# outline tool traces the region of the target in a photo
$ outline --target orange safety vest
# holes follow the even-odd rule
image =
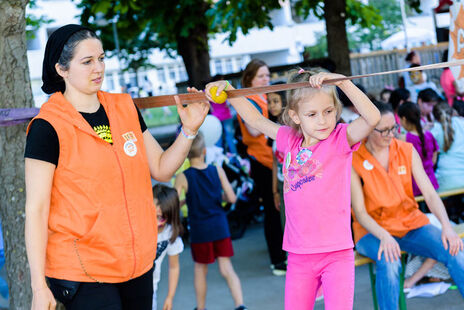
[[[268,168],[272,169],[273,158],[272,153],[272,148],[267,145],[267,138],[262,134],[256,137],[252,136],[249,132],[240,116],[238,116],[238,119],[242,135],[242,141],[247,147],[247,153],[251,156],[255,157],[257,161]],[[268,118],[268,108],[266,100],[267,100],[266,95],[252,95],[246,97],[252,100],[257,103],[260,108],[262,109],[262,113],[264,117]]]
[[[49,277],[84,282],[102,282],[113,283],[124,282],[142,275],[152,268],[156,253],[157,231],[156,211],[153,200],[151,180],[144,142],[136,109],[130,96],[126,94],[112,94],[99,91],[98,98],[105,110],[109,120],[113,141],[112,145],[100,138],[83,117],[64,97],[61,92],[54,93],[42,107],[37,117],[46,120],[54,127],[59,139],[59,161],[54,173],[48,223],[48,241],[46,251],[45,275]]]
[[[368,213],[379,225],[385,229],[392,235],[398,237],[404,237],[409,231],[423,226],[429,223],[427,216],[418,209],[418,205],[414,198],[412,187],[412,154],[413,148],[412,144],[395,139],[393,139],[389,148],[389,162],[388,173],[383,167],[373,156],[367,149],[364,143],[353,155],[353,167],[362,180],[365,206]],[[353,211],[353,229],[355,242],[357,242],[369,232],[358,222]]]

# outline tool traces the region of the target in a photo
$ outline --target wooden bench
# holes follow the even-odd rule
[[[441,198],[458,195],[463,194],[464,194],[464,188],[461,188],[457,189],[449,190],[447,191],[437,192],[438,194]],[[418,202],[424,201],[424,197],[422,196],[418,196],[414,199]]]
[[[359,252],[355,251],[355,265],[356,267],[368,264],[369,268],[369,272],[370,278],[372,295],[373,299],[374,309],[379,310],[378,305],[375,287],[375,282],[376,276],[374,272],[374,265],[375,261],[358,253]],[[404,291],[404,287],[405,271],[406,257],[407,253],[403,251],[401,256],[402,270],[400,276],[400,291],[399,306],[400,310],[407,310],[406,301]],[[461,239],[464,238],[464,223],[452,227],[455,228],[454,229]],[[460,190],[464,193],[464,188]],[[420,197],[416,197],[416,199]]]

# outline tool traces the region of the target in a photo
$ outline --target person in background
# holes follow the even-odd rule
[[[353,229],[356,248],[359,253],[370,258],[376,262],[376,292],[380,309],[398,309],[400,289],[401,250],[424,257],[428,257],[444,263],[462,295],[464,295],[464,260],[463,243],[452,227],[442,201],[435,190],[425,172],[419,155],[412,144],[395,139],[396,126],[393,111],[389,105],[378,102],[376,104],[382,115],[381,120],[357,151],[353,154],[351,185],[352,206],[354,214],[353,221]],[[441,229],[431,224],[427,216],[419,210],[412,191],[412,176],[415,179],[428,207],[441,223]]]
[[[432,184],[435,190],[439,187],[434,171],[434,166],[437,161],[438,152],[439,148],[436,140],[432,134],[428,131],[424,131],[421,124],[421,113],[417,104],[410,102],[405,102],[398,108],[398,115],[400,118],[401,126],[406,130],[407,134],[400,138],[405,141],[413,144],[421,159],[424,169]],[[416,183],[413,179],[413,193],[415,197],[422,194]]]
[[[457,96],[456,91],[455,83],[455,79],[449,67],[443,69],[443,71],[440,77],[440,84],[445,94],[447,101],[450,106],[453,106],[453,103],[456,96]],[[442,62],[447,62],[448,60],[448,49],[446,49],[443,53],[442,58]]]
[[[257,196],[264,208],[264,232],[271,264],[270,267],[274,275],[279,276],[285,275],[286,271],[286,254],[282,249],[283,231],[281,227],[280,213],[275,209],[272,191],[272,175],[273,157],[272,149],[267,143],[267,137],[257,130],[250,124],[243,120],[243,117],[237,115],[242,135],[242,141],[247,147],[247,153],[250,157],[251,171],[251,176],[255,183]],[[268,86],[270,81],[270,74],[269,69],[265,62],[257,59],[253,59],[247,65],[242,75],[242,87],[251,87]],[[247,100],[267,119],[269,115],[267,94],[256,94],[258,95],[246,96]]]
[[[438,95],[439,91],[437,87],[433,82],[429,81],[426,80],[426,77],[422,71],[411,71],[413,72],[409,72],[410,77],[413,84],[407,88],[410,92],[411,96],[411,101],[413,102],[417,102],[418,95],[422,90],[429,89],[429,88],[433,90],[434,90]],[[420,65],[412,64],[410,68],[418,67]]]
[[[283,230],[285,227],[285,208],[283,196],[283,180],[282,167],[284,160],[284,155],[276,149],[276,141],[269,138],[268,142],[272,145],[273,155],[272,184],[274,199],[274,203],[276,208],[280,213],[281,224]],[[276,92],[274,93],[268,93],[268,98],[269,120],[278,123],[282,124],[282,114],[286,105],[285,92]],[[285,84],[283,81],[278,83],[274,83],[273,85],[280,84]]]
[[[162,310],[172,310],[172,306],[179,278],[180,271],[179,260],[179,254],[183,251],[184,247],[181,237],[183,231],[183,227],[180,220],[180,206],[178,194],[175,189],[159,183],[153,187],[154,202],[156,206],[158,226],[157,251],[154,264],[153,283],[154,288],[152,309],[157,310],[157,289],[161,274],[161,266],[166,255],[169,257],[168,292],[163,304]]]
[[[419,66],[421,65],[421,61],[420,56],[417,51],[411,51],[406,55],[405,60],[406,64],[405,68],[410,68],[412,64],[413,65],[417,65]],[[413,83],[408,72],[404,72],[401,77],[399,83],[399,88],[407,88],[412,87]]]
[[[379,98],[380,96],[379,100],[385,103],[388,103],[391,95],[393,91],[393,90],[388,88],[384,88],[381,92]]]
[[[147,76],[145,76],[144,79],[142,87],[143,91],[145,92],[147,96],[153,96],[153,85],[150,80],[149,80]]]
[[[208,265],[213,264],[217,258],[220,272],[229,287],[235,306],[235,310],[248,310],[243,304],[243,298],[240,280],[235,272],[231,260],[233,249],[226,213],[222,206],[223,196],[229,203],[235,203],[237,198],[229,181],[222,167],[205,164],[206,148],[203,135],[200,133],[194,140],[188,156],[191,167],[176,176],[175,187],[179,196],[185,191],[188,211],[192,257],[195,263],[194,268],[194,282],[197,304],[196,310],[205,310],[206,301]]]
[[[222,127],[222,135],[218,143],[218,146],[223,147],[224,151],[230,153],[237,154],[236,143],[234,136],[234,119],[230,109],[230,105],[228,101],[225,102],[220,104],[214,102],[210,102],[211,108],[211,114],[217,117],[221,121]],[[221,75],[216,75],[210,80],[213,81],[222,80],[225,78]]]
[[[434,125],[434,119],[433,108],[442,100],[436,91],[430,88],[420,91],[417,98],[417,104],[419,107],[421,114],[421,123],[424,130],[430,130]]]
[[[433,112],[435,120],[434,124],[430,131],[437,141],[440,148],[439,157],[436,172],[437,180],[441,191],[445,191],[464,187],[464,117],[456,115],[454,111],[447,103],[441,102],[434,107]],[[451,220],[459,222],[460,218],[464,219],[463,208],[462,210],[463,200],[463,195],[456,195],[448,198],[444,200],[446,206],[449,211]]]

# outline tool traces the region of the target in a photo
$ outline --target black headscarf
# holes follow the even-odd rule
[[[61,76],[59,76],[55,68],[55,66],[59,59],[66,43],[73,34],[81,30],[87,30],[94,32],[93,30],[76,24],[68,24],[58,29],[52,33],[47,42],[44,56],[43,65],[42,78],[43,84],[42,89],[45,93],[50,94],[60,91],[65,92],[65,83]]]

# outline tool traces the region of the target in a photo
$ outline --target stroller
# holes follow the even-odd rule
[[[248,225],[252,220],[261,221],[263,211],[258,200],[255,190],[254,182],[249,175],[249,164],[248,160],[242,158],[238,155],[233,155],[223,162],[222,166],[237,196],[237,201],[233,204],[226,205],[227,214],[232,240],[238,239],[242,237]]]

